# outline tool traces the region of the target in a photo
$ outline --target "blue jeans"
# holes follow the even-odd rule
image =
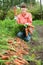
[[[29,32],[27,37],[24,32],[18,32],[17,34],[17,38],[18,37],[26,41],[29,41],[31,38],[31,34]]]

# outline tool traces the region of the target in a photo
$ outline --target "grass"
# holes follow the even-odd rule
[[[34,27],[35,26],[38,25],[43,26],[43,20],[36,20],[34,21],[33,22]]]

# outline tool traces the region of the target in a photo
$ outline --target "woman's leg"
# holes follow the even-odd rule
[[[17,37],[21,38],[25,37],[23,35],[23,32],[18,32],[17,35]]]
[[[27,35],[24,39],[25,41],[29,41],[31,38],[31,34],[29,32],[28,37]]]

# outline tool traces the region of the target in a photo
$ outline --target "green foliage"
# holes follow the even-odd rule
[[[37,61],[36,59],[36,65],[41,65],[41,60],[39,60]]]
[[[32,56],[27,55],[23,57],[28,61],[30,61],[30,62],[35,60],[36,57],[35,54],[30,55]],[[33,55],[34,55],[34,56],[33,57]]]
[[[15,14],[14,16],[14,11],[15,10],[11,9],[9,10],[8,11],[6,17],[10,19],[14,19]],[[18,15],[21,11],[21,9],[17,8],[17,13]]]
[[[3,10],[0,10],[0,19],[4,18],[3,17]]]
[[[27,55],[23,57],[29,62],[32,62],[36,64],[37,65],[41,65],[41,60],[37,60],[34,58],[36,58],[35,54],[30,55],[32,56]]]
[[[11,19],[14,19],[14,12],[11,8],[7,13],[7,17]]]
[[[41,19],[41,15],[42,15],[42,19],[43,19],[43,14],[42,14],[41,13],[40,6],[36,4],[36,5],[31,8],[30,9],[30,5],[28,11],[28,12],[32,13],[33,20],[40,19]],[[14,19],[14,10],[12,9],[7,10],[9,11],[4,10],[6,11],[0,10],[0,19],[4,19],[6,17],[12,19]],[[17,9],[17,13],[18,15],[21,11],[21,9]],[[43,8],[42,9],[42,13],[43,13]]]
[[[4,19],[6,16],[9,17],[10,19],[13,19],[14,18],[14,11],[12,9],[9,8],[14,7],[14,5],[17,5],[17,6],[20,5],[20,3],[24,2],[27,3],[29,6],[28,6],[29,7],[29,10],[28,11],[32,13],[33,19],[41,19],[41,15],[42,15],[42,19],[43,19],[43,6],[42,6],[42,14],[41,14],[41,9],[39,3],[36,3],[36,4],[35,3],[36,1],[35,0],[2,0],[0,1],[0,9],[2,9],[0,13],[0,19]],[[20,10],[18,10],[18,14],[20,12]],[[30,5],[32,5],[32,8],[30,7]],[[6,14],[6,11],[8,11],[7,14]],[[29,5],[29,3],[31,4]],[[4,12],[2,10],[4,10]],[[2,4],[3,3],[3,5]],[[34,4],[35,4],[35,5]],[[34,6],[33,6],[34,5]],[[10,9],[10,10],[9,9]],[[8,10],[9,10],[9,11]],[[6,14],[6,15],[5,15]]]
[[[35,28],[33,32],[32,38],[34,41],[38,40],[38,33]]]
[[[36,26],[38,25],[43,26],[43,20],[35,20],[34,22],[33,20],[33,25]]]
[[[19,30],[22,29],[22,26],[17,24],[18,23],[14,20],[6,19],[2,21],[0,21],[0,35],[3,35],[1,36],[6,35],[10,36],[14,36],[18,33],[17,32],[21,31]]]
[[[0,20],[4,20],[6,16],[6,12],[5,12],[2,10],[0,10]]]
[[[33,19],[37,20],[35,19],[41,19],[41,15],[43,20],[43,5],[42,8],[42,12],[39,4],[40,3],[36,3],[34,6],[33,5],[31,9],[29,5],[29,10],[28,11],[32,13]]]

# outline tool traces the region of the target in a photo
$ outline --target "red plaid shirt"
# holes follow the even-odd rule
[[[24,13],[26,14],[22,13],[17,16],[17,23],[20,24],[27,24],[25,23],[31,24],[32,22],[32,17],[31,13],[26,13],[28,12]]]

